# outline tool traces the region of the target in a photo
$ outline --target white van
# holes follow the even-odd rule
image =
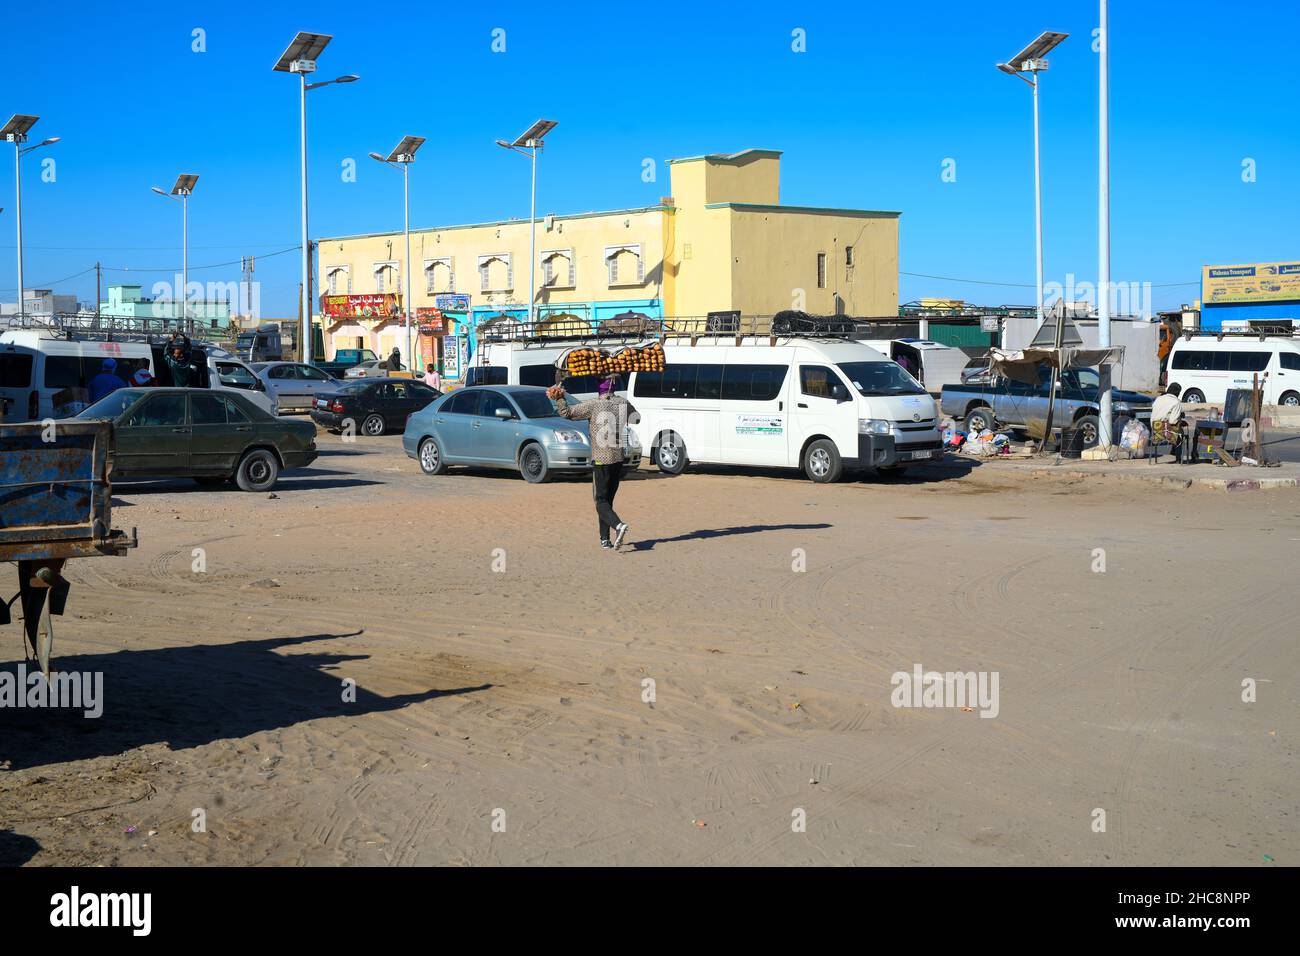
[[[1284,337],[1232,336],[1197,335],[1179,338],[1172,347],[1167,366],[1166,383],[1180,385],[1182,402],[1193,404],[1225,402],[1227,389],[1251,389],[1253,377],[1263,378],[1263,403],[1269,405],[1300,406],[1300,340]]]
[[[556,384],[555,361],[566,352],[588,344],[595,348],[614,348],[624,344],[641,345],[642,341],[624,343],[606,338],[600,339],[566,338],[557,342],[511,341],[482,343],[470,367],[464,373],[465,385],[524,385],[548,387]],[[600,376],[568,376],[564,381],[566,392],[583,400],[596,397]],[[625,393],[627,386],[627,375],[619,375],[616,391]]]
[[[744,337],[740,339],[709,337],[709,344],[665,341],[666,371],[632,373],[628,397],[640,419],[629,427],[663,473],[679,474],[689,462],[800,468],[814,482],[833,482],[847,469],[868,468],[897,474],[913,463],[940,459],[942,450],[936,402],[906,370],[872,347],[846,339]]]
[[[971,361],[965,352],[955,347],[932,341],[913,338],[886,340],[858,340],[897,362],[921,382],[929,393],[938,396],[945,384],[960,385],[962,372]]]
[[[51,329],[12,329],[0,333],[0,412],[6,422],[72,417],[89,404],[88,384],[102,370],[104,361],[111,358],[117,364],[113,373],[125,383],[143,367],[161,384],[171,384],[162,359],[162,345],[139,340],[106,340],[75,338]],[[204,357],[204,367],[198,386],[237,390],[269,413],[278,416],[278,404],[266,393],[265,386],[245,363],[216,345],[194,343],[195,351]]]

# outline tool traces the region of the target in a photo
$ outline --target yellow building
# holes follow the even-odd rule
[[[655,318],[737,310],[746,315],[769,315],[792,308],[820,314],[893,316],[898,308],[898,213],[779,205],[780,151],[752,149],[729,155],[717,154],[669,161],[672,195],[656,206],[538,219],[536,245],[537,319],[569,326],[599,323],[628,311]],[[527,318],[529,289],[529,222],[513,220],[411,231],[413,307],[423,328],[416,368],[433,358],[457,368],[442,336],[454,332],[468,342],[478,324],[503,315],[518,321]],[[405,278],[402,232],[320,239],[318,269],[327,355],[342,347],[368,347],[385,356],[396,345],[408,365],[405,327],[401,325]],[[463,321],[454,325],[433,308],[441,304]]]

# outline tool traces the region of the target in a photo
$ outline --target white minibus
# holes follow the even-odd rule
[[[940,459],[942,450],[936,402],[906,370],[872,347],[846,339],[810,337],[708,337],[705,341],[665,340],[666,369],[662,372],[633,372],[627,395],[636,412],[630,428],[658,468],[668,474],[679,474],[690,462],[799,468],[814,482],[833,482],[847,469],[872,469],[887,473],[901,473],[909,464]]]
[[[1263,404],[1270,405],[1300,406],[1300,340],[1283,337],[1232,336],[1195,335],[1178,339],[1171,348],[1165,381],[1170,385],[1180,385],[1182,402],[1193,404],[1224,402],[1228,389],[1249,389],[1255,377],[1262,378],[1264,391]]]

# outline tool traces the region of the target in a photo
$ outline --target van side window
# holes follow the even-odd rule
[[[1236,372],[1261,372],[1266,368],[1272,353],[1268,352],[1250,352],[1238,351],[1229,353],[1230,357],[1230,370]]]
[[[800,383],[802,393],[808,396],[840,400],[848,397],[845,388],[840,380],[832,370],[824,366],[816,366],[800,365]]]
[[[634,391],[634,396],[656,398],[687,399],[695,397],[695,385],[698,368],[695,364],[675,363],[670,365],[662,372],[637,372],[637,381]]]
[[[555,384],[555,367],[551,364],[522,365],[519,370],[519,385],[550,387]]]
[[[28,388],[31,383],[33,360],[32,355],[12,353],[0,354],[0,388]]]
[[[1282,368],[1291,370],[1300,371],[1300,353],[1284,352],[1280,354],[1280,364]]]
[[[721,398],[725,400],[766,401],[774,400],[778,397],[787,371],[787,366],[771,364],[728,364],[723,379]]]
[[[706,400],[717,400],[721,397],[724,385],[724,367],[720,364],[702,364],[698,366],[695,387],[695,398]]]
[[[1215,353],[1208,350],[1191,350],[1185,349],[1175,353],[1172,363],[1173,368],[1181,370],[1198,371],[1211,371],[1214,367],[1214,358]]]
[[[50,388],[83,387],[84,383],[82,367],[82,359],[78,356],[67,356],[47,355],[45,364],[44,387]]]
[[[473,366],[467,372],[466,385],[507,385],[507,369],[503,366]]]

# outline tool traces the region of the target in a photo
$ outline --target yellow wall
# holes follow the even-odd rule
[[[847,315],[895,316],[898,304],[898,214],[848,210],[818,210],[779,206],[779,152],[749,149],[740,153],[671,161],[672,206],[554,218],[550,230],[539,220],[537,231],[538,305],[661,298],[665,316],[688,316],[729,309],[765,315],[796,306],[822,315],[836,312],[836,291]],[[422,274],[425,260],[451,256],[454,260],[455,292],[470,295],[472,306],[527,306],[529,226],[524,220],[412,232],[413,308],[433,304]],[[405,276],[401,233],[322,240],[319,247],[319,291],[325,291],[331,266],[350,265],[353,294],[374,293],[374,263],[395,260]],[[513,290],[480,291],[478,256],[509,252],[513,267]],[[571,249],[576,263],[576,287],[543,288],[542,259],[549,250]],[[618,284],[609,286],[604,259],[606,247],[638,243],[642,249],[645,281],[637,282],[634,268],[621,267]],[[827,288],[817,289],[817,252],[827,253]],[[845,266],[845,245],[854,245],[855,265]],[[565,260],[556,262],[562,283],[567,281]],[[505,273],[496,263],[493,275]]]
[[[658,298],[662,273],[663,209],[651,208],[585,216],[555,217],[549,230],[539,216],[536,239],[538,304]],[[456,292],[470,295],[472,305],[526,306],[529,292],[529,223],[523,220],[482,225],[417,231],[411,233],[413,308],[434,305],[434,295],[425,291],[424,261],[452,257]],[[318,293],[327,290],[330,268],[342,265],[351,267],[353,294],[375,293],[374,264],[396,260],[405,284],[404,238],[401,233],[322,240],[319,245]],[[621,268],[617,286],[609,287],[604,261],[605,247],[640,244],[645,267],[644,281],[638,283],[633,269]],[[576,286],[567,287],[567,267],[556,270],[562,285],[544,289],[541,261],[547,251],[572,248],[576,264]],[[496,288],[505,285],[505,267],[497,261],[490,266],[493,290],[485,295],[481,290],[478,268],[479,255],[510,254],[513,271],[513,289]],[[347,291],[340,282],[338,294]]]
[[[786,308],[796,308],[816,314],[845,314],[855,316],[896,316],[898,305],[898,218],[887,214],[858,215],[731,208],[731,308],[754,314],[771,314]],[[825,288],[818,288],[817,253],[826,253]],[[853,267],[847,266],[845,246],[853,246]]]

